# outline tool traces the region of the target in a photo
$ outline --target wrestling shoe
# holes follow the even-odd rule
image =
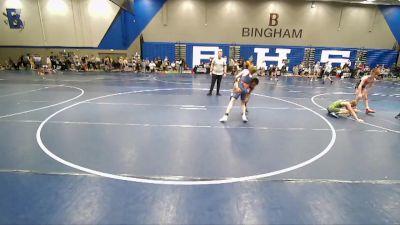
[[[373,113],[375,113],[375,111],[371,109],[366,109],[366,114]]]
[[[246,123],[248,122],[247,116],[244,114],[243,113],[242,118],[243,122]]]
[[[339,118],[339,117],[335,112],[330,112],[329,115],[333,116],[331,117]]]
[[[228,116],[226,115],[224,115],[219,121],[219,122],[224,123],[228,120]]]

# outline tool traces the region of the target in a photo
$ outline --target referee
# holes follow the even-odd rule
[[[210,70],[210,74],[212,77],[211,86],[208,94],[206,95],[211,96],[215,85],[215,82],[217,82],[217,96],[221,96],[220,92],[219,94],[221,82],[223,75],[225,78],[227,71],[227,66],[226,61],[223,57],[222,59],[223,54],[222,49],[219,49],[218,52],[218,57],[213,59],[211,65]]]

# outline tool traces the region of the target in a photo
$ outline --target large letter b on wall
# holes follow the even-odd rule
[[[277,26],[278,24],[279,14],[275,13],[271,13],[270,16],[269,22],[269,26]]]

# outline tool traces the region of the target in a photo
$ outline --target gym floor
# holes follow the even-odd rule
[[[336,99],[354,99],[354,80],[348,79],[324,85],[319,81],[312,83],[302,78],[282,78],[276,82],[263,77],[249,103],[249,123],[242,123],[238,105],[232,112],[228,122],[224,124],[217,122],[226,110],[233,79],[229,77],[223,80],[223,96],[206,96],[211,78],[206,75],[173,75],[110,73],[67,73],[47,76],[43,79],[32,72],[2,71],[0,75],[0,224],[248,224],[400,224],[400,121],[394,118],[400,111],[400,82],[378,81],[370,93],[370,106],[378,112],[372,115],[358,113],[365,123],[358,123],[348,118],[332,118],[327,116],[325,108]],[[359,108],[363,113],[365,107],[361,101]]]

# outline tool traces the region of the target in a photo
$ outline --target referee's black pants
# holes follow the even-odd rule
[[[222,75],[218,75],[212,74],[212,78],[209,94],[211,94],[214,88],[216,81],[217,83],[217,94],[219,94],[222,78],[223,76]]]

